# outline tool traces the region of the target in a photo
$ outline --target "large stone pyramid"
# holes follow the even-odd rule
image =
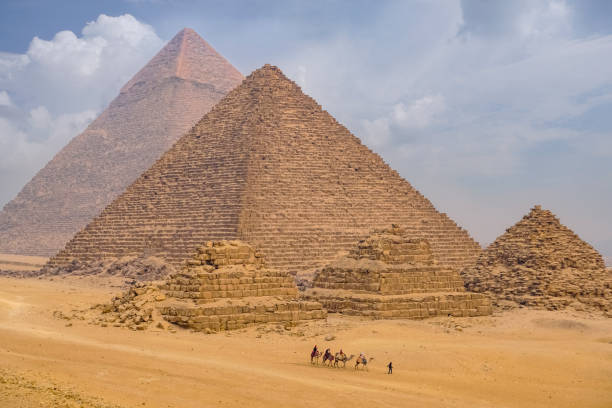
[[[587,306],[593,306],[604,311],[609,309],[612,298],[612,282],[601,255],[592,247],[559,221],[550,211],[535,206],[526,216],[494,241],[480,256],[475,266],[467,268],[462,271],[468,289],[479,292],[490,292],[498,302],[505,300],[525,305],[555,309],[562,308],[578,301]]]
[[[329,312],[338,312],[351,315],[361,315],[379,318],[406,318],[419,319],[437,316],[478,316],[491,314],[491,302],[487,295],[465,292],[464,283],[457,270],[439,265],[435,259],[428,241],[422,238],[409,238],[404,230],[397,225],[391,228],[376,230],[367,238],[363,240],[346,256],[335,260],[314,274],[313,288],[305,291],[303,298],[320,301]]]
[[[188,130],[216,103],[243,80],[243,76],[208,44],[191,29],[183,29],[139,72],[126,84],[104,112],[81,134],[77,136],[44,167],[0,213],[0,252],[34,255],[54,255],[72,237],[99,213]]]
[[[436,211],[432,204],[377,155],[370,150],[275,67],[267,65],[252,73],[239,87],[232,91],[118,198],[67,244],[66,248],[50,261],[52,265],[63,265],[73,260],[87,261],[102,257],[116,257],[144,253],[161,257],[177,265],[190,257],[194,248],[209,240],[240,239],[262,250],[272,268],[293,272],[313,268],[327,263],[340,251],[348,250],[377,226],[401,222],[410,236],[427,238],[440,264],[456,267],[472,264],[481,250],[479,245],[447,216]]]

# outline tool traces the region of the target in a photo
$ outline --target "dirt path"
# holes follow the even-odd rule
[[[490,318],[416,321],[374,321],[331,317],[328,323],[312,323],[289,331],[271,326],[266,331],[254,329],[226,334],[206,335],[179,330],[175,333],[158,330],[139,332],[118,328],[91,326],[84,321],[53,318],[54,310],[65,312],[108,299],[118,288],[98,287],[91,280],[47,281],[2,278],[0,287],[0,407],[61,406],[65,406],[182,407],[232,406],[267,407],[310,407],[315,406],[386,407],[414,406],[425,407],[612,407],[612,319],[548,312],[516,311]],[[375,358],[368,372],[356,372],[350,363],[345,370],[311,366],[307,358],[313,344],[335,350],[341,347],[350,355],[362,352]],[[392,359],[395,373],[387,376],[385,366]],[[334,341],[324,341],[325,336],[336,336]]]

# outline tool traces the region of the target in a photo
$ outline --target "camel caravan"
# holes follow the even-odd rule
[[[321,364],[324,366],[338,368],[345,368],[347,363],[354,359],[356,356],[352,353],[349,357],[341,350],[332,354],[331,349],[327,348],[324,353],[321,353],[315,345],[310,355],[310,364],[318,366],[321,358],[322,360]],[[363,369],[367,371],[368,367],[368,363],[375,359],[373,358],[375,357],[367,358],[364,353],[360,353],[360,355],[356,358],[354,367],[356,371],[359,367],[361,365]]]

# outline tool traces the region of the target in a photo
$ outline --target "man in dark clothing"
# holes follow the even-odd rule
[[[391,361],[388,365],[388,374],[392,374],[392,370],[393,368],[392,363]]]
[[[315,345],[311,353],[311,364],[316,356],[318,362],[318,355],[317,357],[318,350],[317,345]]]

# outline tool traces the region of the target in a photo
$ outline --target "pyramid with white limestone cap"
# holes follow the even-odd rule
[[[216,103],[243,80],[243,76],[192,29],[183,29],[143,68],[126,84],[104,112],[82,133],[77,136],[25,185],[21,192],[0,211],[0,253],[49,256],[61,249],[69,239],[99,213],[144,171]]]

